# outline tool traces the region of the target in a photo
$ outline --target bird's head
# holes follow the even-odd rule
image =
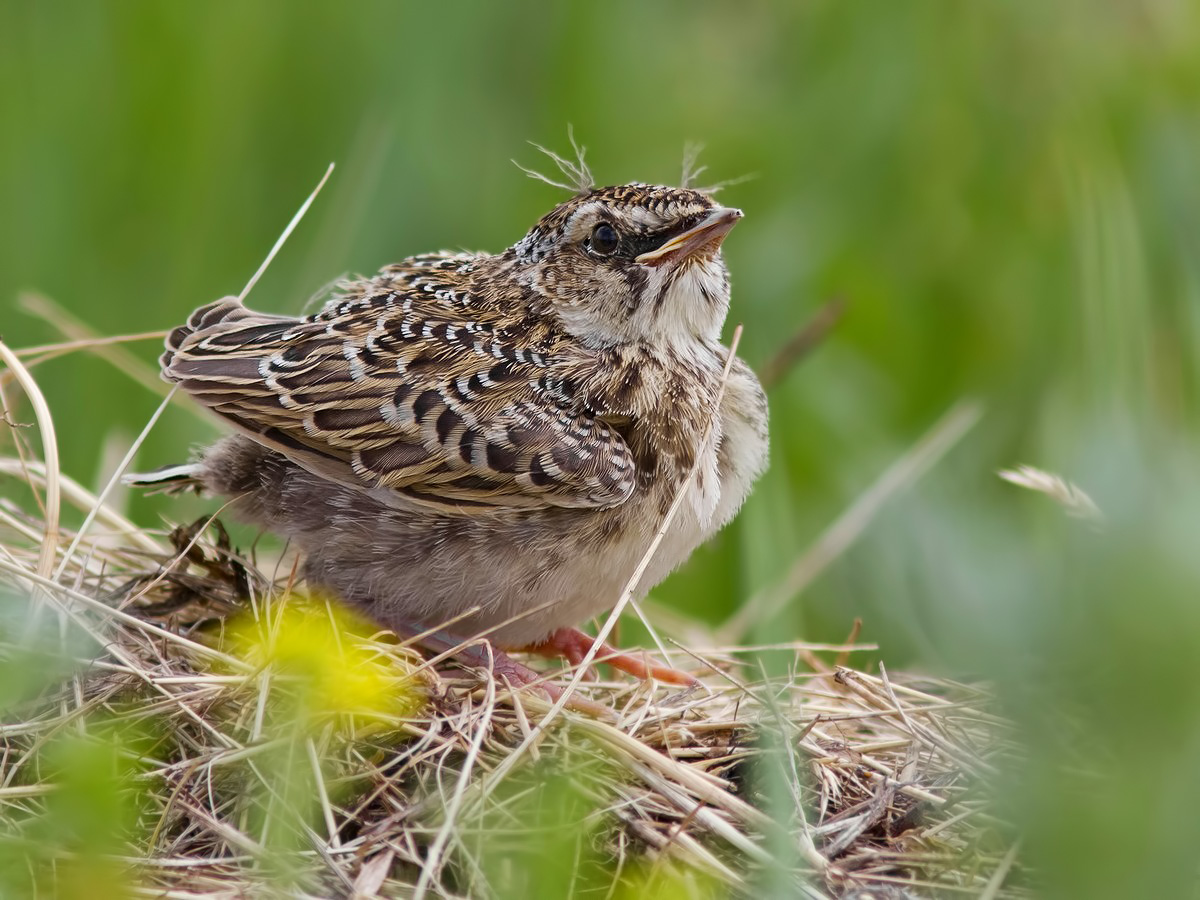
[[[544,216],[510,252],[523,280],[546,302],[568,332],[596,347],[638,341],[673,344],[695,340],[716,341],[727,312],[730,292],[729,276],[720,251],[721,241],[742,215],[740,210],[719,206],[707,195],[696,190],[635,183],[591,190],[566,201]]]

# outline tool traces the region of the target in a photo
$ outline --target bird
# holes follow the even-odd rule
[[[577,626],[614,606],[681,490],[682,503],[636,590],[641,598],[734,516],[768,461],[768,411],[765,393],[751,368],[720,341],[732,291],[721,244],[743,213],[717,203],[711,190],[641,183],[595,187],[587,174],[515,244],[499,253],[438,252],[413,256],[366,277],[344,278],[318,312],[299,317],[253,311],[232,297],[201,307],[168,335],[160,361],[163,377],[234,429],[185,466],[162,471],[230,499],[237,516],[287,539],[304,553],[303,574],[311,588],[330,592],[370,620],[518,688],[535,685],[557,698],[540,673],[513,658],[516,651],[562,657],[577,666],[593,643]],[[678,685],[696,683],[692,675],[604,645],[597,658],[626,673]]]

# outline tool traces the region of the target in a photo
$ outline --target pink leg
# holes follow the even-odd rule
[[[530,688],[540,691],[555,702],[564,692],[559,686],[546,682],[544,675],[516,661],[493,645],[487,647],[478,642],[462,646],[463,642],[447,632],[437,631],[421,636],[419,643],[425,648],[439,653],[450,652],[455,660],[467,666],[486,670],[497,685],[503,688],[506,682],[514,688]],[[612,710],[599,704],[574,694],[567,703],[568,707],[599,717],[611,716]],[[420,633],[414,629],[408,636],[413,637]]]
[[[649,665],[638,657],[623,653],[606,643],[599,648],[595,661],[606,663],[614,668],[642,679],[650,678],[671,684],[686,686],[698,684],[698,680],[686,672],[665,666]],[[594,638],[575,628],[563,628],[553,632],[545,641],[520,649],[526,652],[552,657],[565,657],[572,666],[579,666],[594,642]]]

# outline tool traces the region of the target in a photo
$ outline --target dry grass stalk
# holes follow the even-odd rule
[[[1015,485],[1046,495],[1056,502],[1071,516],[1096,524],[1103,522],[1104,515],[1092,498],[1079,487],[1058,475],[1027,465],[1022,465],[1013,470],[1002,470],[997,473],[1000,478]]]

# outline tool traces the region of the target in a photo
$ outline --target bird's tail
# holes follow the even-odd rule
[[[200,463],[195,462],[183,464],[168,465],[147,473],[127,473],[122,478],[122,483],[127,486],[143,488],[153,493],[178,493],[189,490],[201,491],[204,486],[199,474],[200,470]]]

